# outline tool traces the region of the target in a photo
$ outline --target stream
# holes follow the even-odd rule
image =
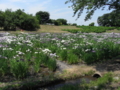
[[[55,90],[59,88],[64,86],[65,85],[74,85],[82,83],[84,80],[86,83],[90,83],[89,82],[97,79],[90,76],[85,76],[83,77],[78,79],[63,81],[65,80],[57,82],[55,84],[55,82],[44,86],[40,88],[36,89],[37,90]]]

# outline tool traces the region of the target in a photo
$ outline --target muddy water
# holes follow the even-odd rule
[[[38,90],[56,90],[56,89],[64,86],[65,85],[74,85],[82,83],[84,80],[86,83],[90,83],[89,82],[97,79],[90,76],[86,76],[78,79],[63,81],[57,82],[52,84],[52,83],[49,85],[45,86],[41,88],[35,89]]]

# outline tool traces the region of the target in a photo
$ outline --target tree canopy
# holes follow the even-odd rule
[[[60,22],[61,25],[67,25],[67,20],[65,19],[60,18],[56,20],[59,22]]]
[[[95,23],[93,22],[88,25],[90,26],[94,26]]]
[[[111,9],[116,10],[120,10],[120,0],[67,0],[66,3],[67,5],[67,3],[71,3],[73,4],[69,7],[73,7],[72,8],[74,12],[74,16],[73,14],[74,17],[77,13],[78,14],[77,17],[78,19],[86,8],[87,11],[86,13],[88,14],[85,16],[85,21],[88,21],[86,20],[91,19],[91,17],[97,9],[101,9],[104,10],[105,6],[108,6],[108,9],[111,10]]]
[[[44,11],[38,11],[36,14],[37,19],[39,20],[39,24],[43,24],[47,23],[48,19],[49,21],[50,14],[48,12]]]
[[[117,11],[115,10],[110,13],[105,14],[99,17],[98,17],[97,21],[99,26],[111,26],[120,27],[120,11]],[[116,13],[117,13],[117,14],[116,15]]]
[[[36,29],[40,28],[38,21],[36,17],[29,14],[27,14],[23,11],[25,10],[21,10],[19,9],[13,12],[11,9],[6,9],[5,12],[1,11],[0,12],[0,28],[6,30],[16,30],[16,26],[17,27],[21,29],[28,30],[38,30]]]

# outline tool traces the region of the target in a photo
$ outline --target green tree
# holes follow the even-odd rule
[[[61,25],[67,25],[67,21],[68,20],[64,19],[61,18],[56,20],[59,22],[60,22]]]
[[[50,19],[46,22],[49,23],[54,24],[56,20],[52,19]]]
[[[25,14],[24,17],[23,22],[21,24],[21,28],[27,30],[31,31],[39,29],[39,22],[36,18],[35,16]]]
[[[14,11],[13,13],[11,9],[6,9],[5,12],[4,27],[4,30],[15,30],[16,26],[14,20],[15,20],[14,15]]]
[[[5,13],[2,11],[0,11],[0,27],[1,29],[5,26],[4,25]]]
[[[88,25],[90,26],[94,26],[94,22],[93,22]]]
[[[120,0],[67,0],[66,3],[67,5],[67,3],[71,3],[73,4],[69,7],[73,7],[72,8],[74,12],[74,17],[77,13],[78,14],[77,17],[78,19],[86,8],[87,12],[86,11],[87,15],[85,17],[85,21],[88,21],[86,20],[91,19],[91,17],[94,13],[96,10],[102,8],[100,9],[104,10],[105,6],[109,6],[108,7],[109,10],[113,9],[116,10],[120,10]]]
[[[37,16],[33,16],[30,14],[26,14],[24,11],[24,10],[19,9],[15,11],[15,25],[20,28],[26,30],[32,31],[33,30],[37,30],[39,27],[40,29],[39,22],[36,17]]]
[[[110,13],[105,14],[102,16],[98,17],[97,21],[99,26],[111,26],[120,27],[120,11],[117,11],[115,10]],[[116,13],[117,13],[117,14],[116,15]]]
[[[60,21],[56,20],[54,21],[54,25],[58,26],[62,24]]]
[[[39,21],[39,24],[43,24],[47,23],[48,19],[49,21],[50,14],[48,12],[44,11],[40,11],[36,13],[36,16]]]
[[[4,14],[1,10],[0,13],[0,18],[1,16],[0,20],[4,22],[0,22],[0,27],[3,27],[5,31],[6,30],[16,30],[16,27],[18,27],[25,30],[37,30],[39,27],[40,29],[39,22],[36,17],[37,16],[32,16],[31,14],[27,14],[23,11],[25,10],[21,10],[19,9],[14,12],[10,9],[6,9],[8,10],[5,10]]]
[[[15,11],[15,22],[16,26],[20,28],[21,26],[22,28],[22,24],[24,21],[25,16],[24,18],[25,13],[24,10],[19,9]]]
[[[77,26],[77,24],[75,23],[73,23],[72,26]]]

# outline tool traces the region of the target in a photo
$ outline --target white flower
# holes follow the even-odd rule
[[[62,48],[64,50],[67,48]]]
[[[57,39],[53,38],[54,39],[50,39],[54,41]]]
[[[17,57],[13,56],[14,59]]]
[[[19,42],[16,44],[21,45],[23,44]]]
[[[8,50],[5,48],[3,48],[3,50]]]
[[[8,48],[8,50],[14,50],[12,48]]]
[[[27,50],[25,51],[28,52],[31,50],[29,49]]]
[[[49,53],[50,57],[57,57],[56,53],[50,53],[50,55]]]
[[[32,43],[31,42],[30,40],[28,40],[24,42],[28,43]]]
[[[67,41],[63,40],[60,42],[63,43]]]
[[[36,54],[39,52],[34,52]]]
[[[91,51],[90,50],[90,49],[86,49],[85,52]]]
[[[27,45],[32,47],[33,46],[32,42],[31,44],[27,44]]]
[[[18,55],[24,54],[24,53],[20,51],[16,51],[16,53],[20,54]]]
[[[48,49],[41,50],[45,53],[49,53],[52,52]]]

